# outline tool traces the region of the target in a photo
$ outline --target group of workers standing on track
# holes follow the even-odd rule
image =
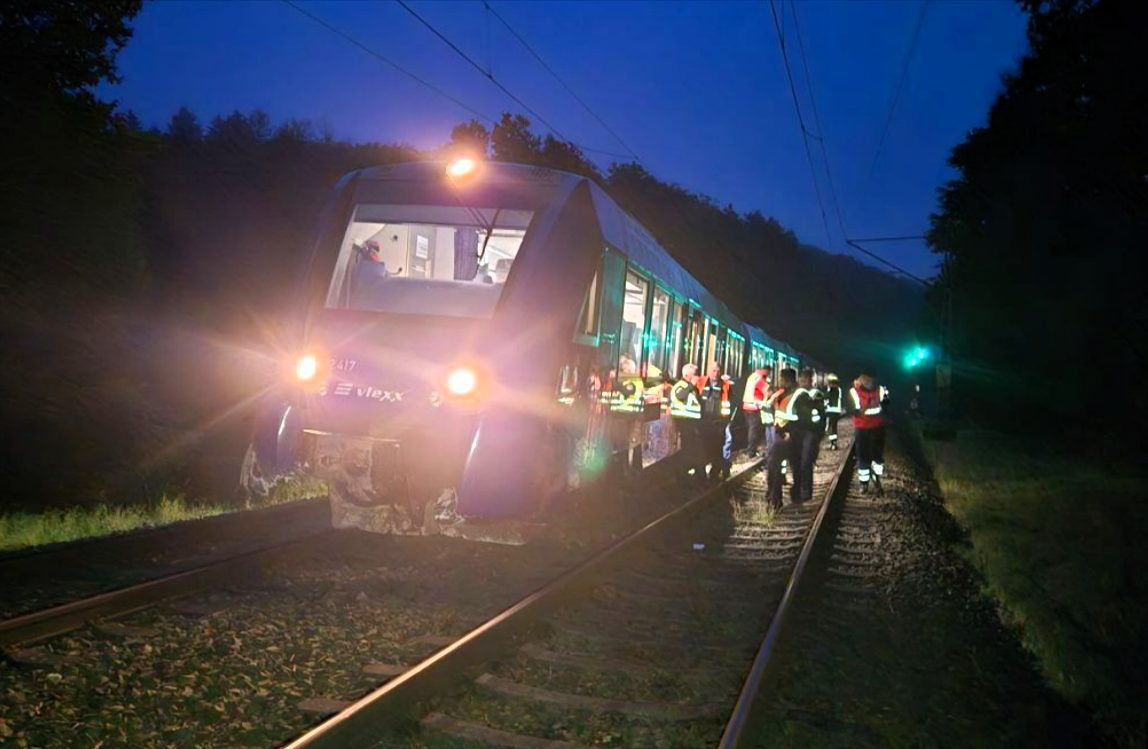
[[[682,469],[689,481],[716,481],[729,476],[732,456],[734,420],[739,412],[744,420],[748,443],[745,451],[752,458],[766,457],[769,504],[780,508],[786,473],[792,476],[791,502],[798,503],[812,499],[813,471],[823,436],[831,449],[838,449],[838,421],[848,413],[853,417],[858,475],[864,494],[873,488],[880,494],[885,434],[883,410],[888,400],[888,390],[877,383],[873,371],[864,369],[847,392],[842,389],[835,374],[826,376],[824,390],[814,386],[812,370],[781,369],[775,385],[770,366],[757,367],[746,379],[739,408],[735,408],[730,398],[736,383],[715,363],[704,377],[694,363],[683,366],[681,379],[670,389],[669,409],[681,439]]]

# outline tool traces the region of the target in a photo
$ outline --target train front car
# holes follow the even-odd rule
[[[572,451],[562,441],[554,384],[601,250],[588,186],[573,175],[514,164],[409,163],[364,170],[346,177],[329,209],[311,261],[301,345],[292,370],[293,386],[262,418],[255,444],[281,468],[291,461],[327,481],[335,525],[384,532],[427,532],[462,520],[529,516],[547,497],[564,490]]]

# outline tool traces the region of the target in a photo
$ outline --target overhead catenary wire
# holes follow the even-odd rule
[[[920,35],[931,0],[924,0],[921,9],[902,67],[898,82],[891,100],[884,124],[870,168],[864,185],[863,192],[867,190],[872,181],[879,158],[893,119],[897,104],[899,100]]]
[[[498,119],[470,105],[396,62],[320,17],[306,10],[291,0],[279,0],[283,3],[314,23],[356,47],[381,62],[439,96],[466,111],[482,122],[494,125],[498,124]],[[580,144],[567,141],[581,150],[626,159],[627,155],[588,147]]]
[[[776,32],[786,74],[794,105],[804,149],[811,174],[814,189],[828,243],[832,245],[832,239],[824,204],[809,143],[809,134],[802,114],[795,84],[790,66],[784,37],[774,0],[768,0]]]
[[[846,229],[840,204],[837,196],[825,140],[825,132],[820,121],[809,68],[798,18],[797,7],[794,0],[790,0],[792,17],[804,74],[807,86],[814,123],[817,130],[816,140],[822,153],[830,196],[834,207],[839,229],[844,240],[848,238],[849,233]]]
[[[477,62],[408,4],[403,0],[394,0],[398,4],[452,50],[531,116],[549,130],[559,139],[586,151],[595,152],[619,158],[627,158],[626,154],[621,154],[613,152],[581,146],[574,143],[538,112],[508,88],[491,73],[486,70]]]
[[[641,158],[611,126],[579,95],[566,82],[526,40],[523,36],[510,25],[486,0],[481,0],[488,13],[492,14],[507,30],[539,63],[615,140],[639,163],[643,163]]]
[[[822,126],[820,122],[816,101],[800,28],[795,0],[790,0],[793,21],[807,86],[814,122],[820,137],[815,139],[819,144],[823,157],[828,185],[836,213],[839,229],[847,245],[903,275],[928,287],[931,283],[923,279],[861,245],[860,242],[883,242],[921,240],[926,239],[922,235],[857,239],[850,238],[845,223],[836,192]]]
[[[494,123],[495,119],[474,108],[385,56],[317,16],[304,9],[291,0],[280,0],[285,4],[313,22],[350,43],[424,87],[458,106],[478,118],[486,122]]]

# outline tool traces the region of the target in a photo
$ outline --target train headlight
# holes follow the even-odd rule
[[[465,367],[458,367],[451,371],[447,378],[446,385],[449,392],[453,395],[463,397],[473,395],[477,389],[478,381],[477,375],[472,369]]]
[[[301,356],[298,360],[295,367],[295,374],[297,379],[302,382],[310,382],[315,378],[318,372],[318,360],[315,354],[308,353]]]

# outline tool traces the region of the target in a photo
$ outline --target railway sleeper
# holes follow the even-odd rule
[[[423,728],[439,733],[470,741],[480,742],[488,745],[513,749],[592,749],[575,742],[530,736],[503,731],[481,724],[456,718],[440,713],[431,713],[420,722]]]
[[[692,720],[721,714],[726,704],[683,704],[639,701],[579,695],[535,687],[499,677],[486,672],[474,682],[481,688],[502,696],[536,701],[568,708],[673,720]]]

